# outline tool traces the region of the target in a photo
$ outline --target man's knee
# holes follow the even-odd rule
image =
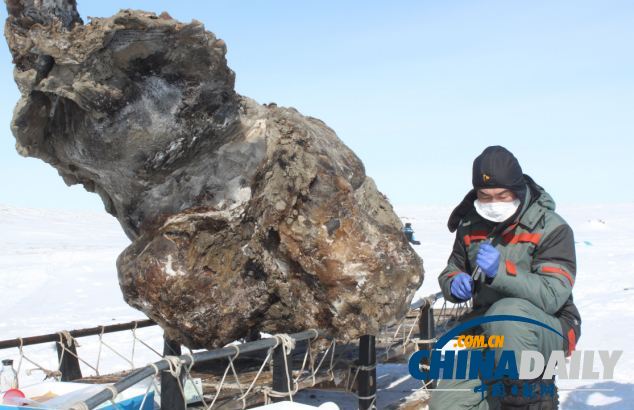
[[[501,299],[492,304],[486,312],[484,316],[503,315],[509,315],[525,317],[533,317],[537,308],[537,307],[527,300],[519,298],[512,298],[510,297]],[[525,325],[514,321],[498,321],[483,324],[482,326],[486,334],[505,334]]]
[[[497,301],[491,305],[485,314],[485,316],[498,315],[516,315],[520,316],[528,314],[538,308],[526,299],[510,297],[504,298]]]

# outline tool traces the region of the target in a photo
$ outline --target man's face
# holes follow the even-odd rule
[[[486,189],[477,189],[477,197],[479,201],[483,203],[498,202],[511,202],[518,197],[510,190],[505,188],[490,188]]]

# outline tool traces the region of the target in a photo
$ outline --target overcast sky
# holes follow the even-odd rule
[[[472,160],[488,145],[501,144],[513,151],[527,173],[548,190],[559,203],[633,202],[634,114],[634,2],[628,1],[385,1],[204,1],[112,0],[107,2],[79,0],[78,10],[86,22],[88,16],[110,16],[122,7],[167,12],[181,21],[198,20],[228,44],[228,63],[236,73],[236,90],[261,102],[295,107],[304,114],[323,119],[364,162],[367,172],[394,204],[456,204],[470,187]],[[0,204],[34,207],[103,210],[99,198],[77,186],[68,188],[52,167],[38,160],[17,155],[9,126],[13,108],[19,96],[13,80],[11,58],[4,40],[0,43]],[[5,20],[7,11],[2,7],[0,17]]]

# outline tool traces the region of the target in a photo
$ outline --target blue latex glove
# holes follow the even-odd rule
[[[466,274],[468,273],[461,272],[454,277],[451,283],[451,294],[457,298],[464,301],[469,299],[472,297],[473,281],[470,275]]]
[[[476,260],[477,265],[478,265],[488,278],[493,278],[496,276],[499,264],[500,258],[500,253],[495,247],[488,243],[482,243],[479,248]]]

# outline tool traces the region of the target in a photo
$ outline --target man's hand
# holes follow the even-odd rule
[[[455,276],[451,283],[451,294],[458,299],[465,301],[470,299],[472,297],[473,281],[470,275],[466,273],[462,272]]]
[[[479,248],[476,260],[477,265],[478,265],[488,278],[493,278],[496,276],[499,264],[500,258],[500,254],[498,250],[493,246],[488,243],[482,243]]]

